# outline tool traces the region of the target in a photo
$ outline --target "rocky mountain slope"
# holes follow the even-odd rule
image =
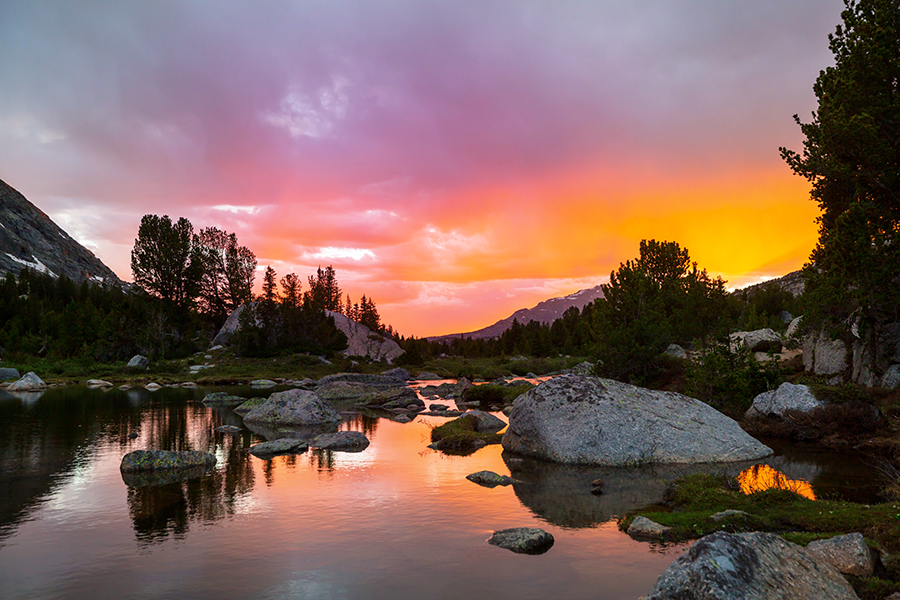
[[[8,272],[17,274],[26,267],[56,276],[65,275],[77,282],[88,280],[103,282],[122,283],[113,271],[104,264],[91,252],[76,241],[58,226],[44,213],[30,202],[20,193],[0,179],[0,278]]]
[[[464,338],[481,339],[498,337],[511,326],[514,320],[524,325],[533,320],[543,323],[551,323],[562,316],[567,309],[574,306],[580,310],[586,305],[604,296],[600,285],[590,288],[581,290],[567,296],[554,298],[543,301],[529,309],[520,309],[508,317],[489,326],[472,332],[451,334],[426,338],[430,341],[442,342],[461,337]]]

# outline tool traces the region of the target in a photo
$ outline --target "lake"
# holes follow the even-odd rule
[[[632,600],[648,592],[658,575],[685,549],[633,541],[617,529],[616,518],[659,499],[667,481],[695,469],[737,474],[750,465],[622,469],[567,467],[504,455],[500,446],[488,446],[469,456],[450,456],[428,449],[430,429],[448,418],[420,416],[406,425],[373,415],[345,413],[341,429],[363,431],[372,443],[360,453],[315,451],[263,461],[250,455],[246,448],[265,439],[246,429],[236,435],[213,432],[221,424],[242,425],[242,418],[228,409],[208,408],[199,402],[207,392],[226,388],[92,391],[82,386],[64,386],[17,398],[0,390],[0,598],[301,598],[306,599],[599,598]],[[877,469],[860,456],[780,445],[774,458],[762,461],[792,480],[808,483],[816,495],[870,502],[877,499]],[[159,486],[131,488],[124,483],[118,466],[125,453],[136,449],[207,450],[217,455],[217,467],[202,478]],[[538,556],[516,554],[485,543],[494,530],[523,526],[544,528],[556,541],[548,552]],[[469,482],[465,476],[482,469],[512,475],[523,483],[490,489]],[[600,476],[606,481],[604,496],[592,496],[590,482]],[[270,393],[231,388],[227,391],[248,397]]]

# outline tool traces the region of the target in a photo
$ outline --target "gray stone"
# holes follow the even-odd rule
[[[750,533],[734,534],[716,532],[697,541],[661,574],[646,600],[669,600],[677,598],[696,600],[760,600],[777,599],[858,600],[858,596],[839,572],[829,564],[814,560],[800,547],[770,533]]]
[[[853,533],[844,535],[840,535],[824,540],[817,540],[809,543],[806,549],[807,553],[816,561],[824,561],[833,566],[842,573],[859,577],[869,577],[873,575],[875,567],[875,562],[871,551],[861,533]]]
[[[261,397],[256,397],[248,400],[237,406],[232,409],[235,413],[244,415],[254,408],[264,403],[268,399]]]
[[[412,422],[413,419],[408,416],[409,415],[404,414],[400,414],[398,415],[392,419],[393,421],[399,423],[404,424]]]
[[[404,387],[378,391],[359,398],[359,403],[367,406],[380,407],[388,409],[396,408],[406,406],[409,404],[420,404],[424,407],[424,402],[420,400],[413,389]]]
[[[398,368],[400,367],[388,370],[381,373],[382,376],[394,378],[399,380],[405,382],[410,379],[410,374],[406,369]]]
[[[665,539],[672,529],[662,525],[642,516],[637,516],[628,527],[626,533],[633,538],[641,540],[660,540]]]
[[[444,378],[436,374],[428,372],[423,372],[416,376],[416,381],[429,381],[440,380],[444,379]]]
[[[900,384],[900,364],[892,364],[883,375],[880,386],[889,389],[896,389]]]
[[[355,373],[336,373],[338,374],[329,375],[322,377],[317,384],[319,388],[339,382],[350,383],[367,386],[381,390],[400,388],[405,386],[405,382],[393,376]]]
[[[772,454],[771,450],[744,432],[737,423],[701,401],[674,392],[654,391],[607,379],[570,375],[565,375],[545,382],[517,398],[509,418],[509,426],[502,439],[503,448],[511,452],[562,463],[619,466],[659,463],[723,462],[758,459]]]
[[[10,392],[18,391],[23,392],[43,390],[47,387],[47,384],[38,376],[33,372],[28,372],[18,380],[9,385],[6,390]]]
[[[796,337],[799,332],[802,320],[802,316],[798,316],[791,321],[787,328],[785,335],[785,339],[792,339]]]
[[[339,431],[341,432],[322,434],[317,436],[310,441],[310,446],[320,449],[352,451],[360,451],[365,449],[370,443],[366,435],[358,431]]]
[[[595,366],[592,362],[585,361],[573,367],[566,372],[572,374],[588,376],[594,373]]]
[[[229,394],[226,392],[215,392],[207,394],[203,399],[202,403],[209,406],[237,406],[247,402],[246,398]]]
[[[214,346],[221,347],[228,344],[233,336],[240,330],[240,317],[246,305],[242,305],[231,312],[215,337],[212,342]]]
[[[273,387],[278,384],[274,381],[266,379],[259,379],[257,380],[253,380],[250,384],[251,388],[256,389],[263,389]]]
[[[670,344],[664,353],[664,355],[676,359],[687,360],[687,354],[683,347],[677,344]]]
[[[145,370],[149,367],[149,360],[147,357],[140,355],[136,355],[131,358],[127,364],[127,367]]]
[[[739,510],[730,509],[715,513],[710,516],[710,519],[716,522],[721,522],[737,517],[743,518],[752,517],[749,513]]]
[[[281,438],[274,440],[256,444],[250,447],[248,451],[255,456],[262,458],[269,458],[277,455],[290,454],[299,454],[307,451],[308,445],[306,441],[302,439],[290,438]]]
[[[239,433],[243,430],[239,427],[228,425],[224,425],[215,428],[214,431],[222,433]]]
[[[482,486],[492,488],[498,486],[506,486],[515,482],[515,480],[508,476],[502,476],[491,471],[481,471],[467,475],[466,479]]]
[[[367,327],[353,320],[342,314],[326,310],[327,315],[334,318],[335,325],[347,338],[348,347],[341,352],[345,356],[361,356],[374,361],[383,361],[389,364],[405,352],[394,340],[374,332]]]
[[[326,425],[341,422],[341,417],[329,403],[313,392],[303,390],[293,389],[286,391],[274,393],[263,403],[251,409],[244,417],[244,421],[273,425]]]
[[[752,352],[780,352],[782,347],[782,339],[776,332],[768,328],[746,332],[737,332],[730,334],[731,343],[741,342]]]
[[[848,367],[847,347],[842,340],[833,340],[825,331],[809,335],[804,343],[804,365],[807,371],[812,371],[817,375],[837,375],[843,373]]]
[[[109,388],[113,387],[113,384],[109,382],[104,380],[94,379],[89,379],[86,383],[86,387],[91,388]]]
[[[854,339],[852,349],[852,363],[853,367],[851,381],[858,384],[868,387],[872,387],[876,385],[878,381],[874,371],[874,362],[872,349],[870,345],[860,340]]]
[[[144,386],[145,389],[149,391],[156,391],[162,388],[163,387],[159,384],[154,382],[150,382]]]
[[[547,552],[554,543],[553,536],[542,529],[521,527],[495,531],[487,543],[518,553],[529,554],[541,554]]]
[[[216,461],[215,456],[207,452],[197,451],[162,451],[138,450],[126,454],[121,461],[120,470],[126,472],[151,471],[165,469],[179,469],[195,467],[204,467],[215,465]]]
[[[505,422],[492,414],[479,410],[471,410],[464,413],[460,418],[467,418],[474,419],[474,430],[479,433],[496,433],[508,425]]]
[[[0,381],[5,381],[13,379],[19,379],[21,376],[18,370],[14,368],[2,367],[0,370]]]
[[[815,398],[809,386],[793,384],[786,382],[780,385],[776,390],[771,390],[758,395],[744,416],[749,418],[770,415],[783,417],[787,411],[811,412],[816,409],[824,407],[826,403]]]

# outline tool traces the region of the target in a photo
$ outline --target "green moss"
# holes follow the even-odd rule
[[[489,444],[499,444],[503,435],[496,433],[480,433],[475,430],[476,418],[465,415],[432,429],[431,434],[432,442],[438,444],[438,449],[446,452],[467,453]]]

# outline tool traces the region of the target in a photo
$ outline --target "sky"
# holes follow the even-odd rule
[[[833,63],[826,36],[840,23],[841,0],[594,0],[590,1],[262,0],[253,3],[218,0],[131,2],[4,0],[0,9],[0,175],[126,280],[131,280],[130,253],[143,214],[189,218],[196,230],[212,226],[231,232],[280,276],[295,271],[303,281],[319,266],[333,265],[345,293],[373,297],[383,320],[404,335],[418,337],[478,329],[540,301],[604,283],[621,262],[637,257],[640,239],[676,241],[709,273],[723,276],[732,289],[801,268],[817,240],[817,205],[809,199],[809,183],[793,174],[779,156],[779,146],[801,150],[803,137],[792,115],[808,123],[817,104],[812,88],[819,71]]]

